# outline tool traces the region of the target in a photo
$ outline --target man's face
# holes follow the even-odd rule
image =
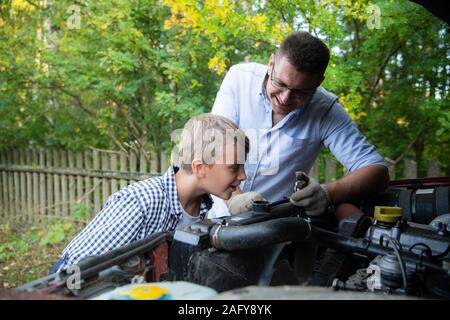
[[[273,111],[276,114],[284,116],[296,108],[300,108],[304,106],[308,100],[313,94],[323,79],[321,76],[297,71],[294,66],[290,63],[286,57],[272,55],[269,62],[269,80],[268,78],[266,89],[268,97],[271,102]]]

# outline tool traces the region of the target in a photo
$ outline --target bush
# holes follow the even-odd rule
[[[16,225],[8,224],[0,224],[0,288],[12,288],[47,275],[51,268],[58,259],[63,249],[74,236],[80,231],[83,226],[78,222],[56,219],[44,227]]]

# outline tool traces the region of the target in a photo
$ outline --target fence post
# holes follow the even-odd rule
[[[125,152],[121,151],[120,154],[120,171],[122,172],[126,172],[127,170],[127,155]],[[122,188],[126,186],[127,185],[127,181],[124,179],[120,179],[120,188]]]
[[[28,223],[29,222],[26,208],[26,174],[25,172],[21,172],[19,173],[20,177],[20,196],[16,195],[17,198],[20,198],[20,209],[23,221]],[[19,164],[21,165],[25,165],[25,151],[23,148],[19,149]]]
[[[111,170],[116,171],[120,168],[117,167],[117,155],[118,154],[114,153],[112,154],[111,155],[110,162]],[[111,194],[113,194],[118,191],[118,180],[116,179],[111,179]]]
[[[153,174],[157,174],[158,172],[158,160],[156,152],[152,151],[151,151],[150,155],[151,159],[150,166],[150,172]]]
[[[61,200],[62,208],[62,215],[65,217],[69,216],[69,205],[68,200],[69,202],[68,191],[68,177],[65,175],[61,175],[61,188],[62,202]],[[60,150],[61,169],[67,167],[67,154],[66,150]]]
[[[13,221],[15,217],[14,212],[14,202],[13,181],[13,176],[12,172],[7,172],[7,176],[8,190],[10,190],[8,193],[8,216],[9,220]],[[9,150],[7,154],[7,161],[8,165],[13,163],[11,150]]]
[[[32,209],[33,215],[33,219],[34,223],[41,224],[40,218],[39,187],[39,175],[38,173],[34,173],[32,174],[33,178],[33,211]],[[38,150],[36,149],[32,149],[32,163],[33,167],[34,167],[38,166],[39,162],[39,157]]]
[[[74,205],[76,201],[76,185],[75,178],[73,175],[69,175],[68,179],[68,183],[69,203],[69,214],[72,218],[73,217],[74,211]],[[75,155],[73,151],[69,150],[68,153],[68,166],[71,170],[75,168]]]
[[[47,206],[46,201],[45,182],[45,178],[46,178],[44,173],[40,173],[39,176],[39,199],[40,207],[39,212],[40,210],[40,220],[41,224],[45,223],[46,221],[45,216],[46,218],[46,208]],[[43,149],[39,149],[38,153],[39,159],[39,167],[44,168],[45,168],[45,154]]]
[[[134,173],[137,172],[137,159],[136,155],[134,151],[130,149],[129,154],[129,166],[130,171]],[[135,181],[135,180],[131,180],[130,183],[136,182]]]
[[[313,178],[314,178],[318,183],[320,178],[319,174],[319,171],[318,160],[316,160],[310,170],[309,175],[309,176]]]
[[[395,178],[395,161],[389,158],[386,157],[384,158],[385,162],[386,166],[387,164],[390,180],[394,180]]]
[[[34,223],[35,221],[35,216],[33,213],[33,177],[31,173],[27,171],[26,175],[27,185],[26,190],[27,188],[27,208],[28,222],[30,223]],[[32,151],[30,148],[26,149],[25,160],[28,166],[32,164]]]
[[[0,194],[1,192],[0,199],[0,216],[1,218],[6,220],[7,214],[7,205],[8,197],[7,190],[6,173],[4,170],[1,174],[1,187]],[[6,164],[6,158],[5,151],[0,151],[0,163],[2,164]]]
[[[160,155],[161,163],[161,174],[163,174],[167,171],[168,167],[168,164],[167,157],[164,151],[161,151]]]
[[[326,170],[325,175],[326,181],[324,182],[331,182],[336,181],[337,165],[336,160],[332,159],[333,158],[326,157]]]
[[[440,172],[440,168],[439,164],[430,160],[431,161],[428,161],[427,177],[438,177],[441,175]]]
[[[48,200],[47,209],[47,216],[50,217],[55,216],[55,210],[53,182],[54,180],[52,175],[51,174],[47,174],[47,202]],[[50,169],[53,165],[53,160],[52,153],[50,150],[46,150],[46,167]]]
[[[94,214],[92,211],[93,205],[92,196],[93,192],[92,188],[91,177],[87,176],[84,179],[85,184],[84,195],[84,202],[86,206],[86,207],[90,209],[90,216],[85,217],[85,221],[86,223],[92,218],[90,217]],[[84,167],[88,170],[92,168],[92,157],[91,159],[92,154],[89,150],[85,150],[84,153]]]
[[[57,216],[61,215],[62,210],[61,195],[62,195],[61,188],[61,182],[60,177],[57,173],[53,175],[54,184],[54,188],[55,208],[55,215]],[[60,156],[59,150],[54,150],[53,153],[53,164],[55,168],[59,168],[60,166],[60,159],[59,154]]]
[[[94,215],[101,211],[100,197],[100,182],[99,178],[95,177],[94,177],[93,181],[94,187],[93,185],[94,191]],[[94,149],[92,150],[93,162],[93,169],[95,170],[99,170],[100,168],[100,163],[99,154],[98,150]]]
[[[407,159],[404,160],[405,166],[404,178],[409,179],[413,179],[417,178],[417,164],[415,161]]]
[[[13,179],[14,189],[10,191],[12,191],[14,195],[14,214],[15,218],[14,221],[18,221],[23,222],[23,219],[22,214],[20,208],[20,189],[19,174],[16,170],[14,173],[13,171]],[[18,151],[17,149],[14,149],[12,153],[13,153],[13,164],[17,164],[19,160],[19,156]]]
[[[141,149],[140,151],[139,158],[139,172],[144,174],[147,173],[147,160],[145,156],[145,151]]]
[[[110,195],[110,183],[109,179],[102,178],[102,199],[101,204],[102,208],[103,206],[107,200]],[[101,159],[101,170],[105,170],[108,171],[110,170],[110,162],[108,158],[108,154],[106,152],[102,152]]]
[[[83,179],[81,176],[77,176],[76,179],[76,202],[82,203],[81,202],[81,201],[84,195],[83,188]],[[81,151],[77,151],[75,155],[75,167],[78,169],[83,169],[83,156]],[[86,192],[88,191],[87,189]]]

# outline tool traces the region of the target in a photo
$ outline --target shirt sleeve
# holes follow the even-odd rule
[[[75,237],[64,250],[61,257],[62,263],[57,271],[59,271],[79,262],[82,258],[90,256],[97,256],[135,241],[138,234],[143,225],[144,217],[143,211],[137,199],[130,194],[121,193],[112,195],[108,200],[104,207],[82,232]]]
[[[336,101],[322,119],[320,129],[322,140],[324,144],[345,167],[349,171],[353,171],[368,165],[382,165],[386,166],[383,159],[374,146],[368,142],[358,129],[356,125],[342,106]]]
[[[221,85],[216,97],[211,113],[221,115],[231,120],[239,126],[238,103],[238,98],[239,92],[237,82],[238,78],[238,74],[237,70],[232,66],[227,73]]]

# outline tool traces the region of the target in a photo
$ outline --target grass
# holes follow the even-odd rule
[[[44,227],[40,227],[31,225],[11,224],[10,223],[0,224],[0,288],[13,288],[47,275],[51,268],[58,259],[63,249],[74,236],[80,231],[83,226],[79,223],[72,221],[55,220]]]

